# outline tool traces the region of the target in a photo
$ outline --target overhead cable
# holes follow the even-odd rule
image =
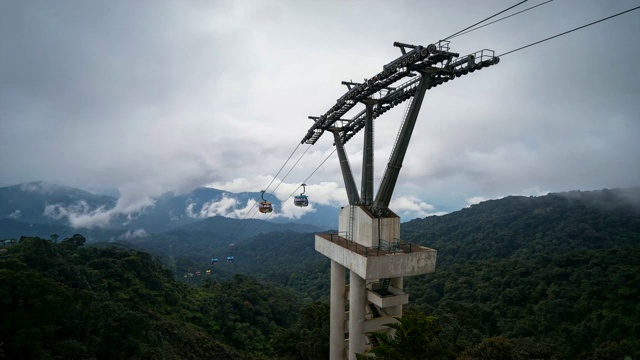
[[[334,148],[334,149],[318,166],[302,183],[306,183],[329,158],[335,153],[337,149]],[[263,224],[275,213],[271,212],[261,223],[259,223],[256,227],[247,237],[251,237],[261,226]],[[290,199],[298,190],[301,185],[300,185],[284,200],[281,202],[284,203]]]
[[[277,186],[272,190],[272,193],[274,193],[287,177],[308,151],[310,149],[311,145],[310,144],[307,148],[299,158],[292,166],[285,176],[281,179]],[[257,213],[258,209],[254,209],[257,202],[256,202],[249,211],[245,215],[246,218],[249,214],[251,214],[250,218],[254,218],[252,217]],[[235,233],[235,229],[239,228],[239,222],[236,227],[232,233],[232,237],[234,237]],[[265,200],[268,200],[271,196],[273,194],[269,194]],[[285,164],[286,166],[286,161]],[[273,184],[273,179],[272,182]]]
[[[525,12],[529,10],[533,9],[546,4],[553,1],[554,0],[547,0],[547,1],[512,14],[491,22],[475,28],[473,28],[467,31],[465,31],[453,36],[450,36],[449,39],[461,36],[462,35],[472,32],[479,29],[490,25],[506,19]]]
[[[252,210],[257,206],[255,205],[259,202],[255,202],[252,206],[245,214],[242,219],[238,222],[231,233],[232,238],[233,237],[240,226],[243,220],[245,220],[249,214],[255,214],[255,210],[253,213]],[[279,174],[283,169],[295,153],[301,144],[297,144],[297,145],[282,166],[275,176],[267,186],[268,187],[264,190],[266,191],[272,184]]]
[[[312,146],[311,143],[299,158],[292,166],[285,176],[281,179],[279,183],[272,191],[274,194],[277,189],[283,182],[304,156],[311,147]],[[271,196],[271,194],[269,194],[267,198],[267,201]]]
[[[607,20],[615,17],[635,10],[640,9],[640,6],[621,12],[599,20],[593,22],[573,29],[544,39],[530,44],[510,51],[497,56],[501,57],[518,51],[538,44],[555,38],[572,32]]]
[[[301,144],[298,144],[285,162],[282,166],[278,172],[269,184],[265,190],[265,191],[271,186],[273,182],[277,177],[282,170],[286,165]]]
[[[442,41],[447,40],[453,37],[482,23],[509,10],[518,6],[524,3],[529,0],[524,0],[512,6],[493,15],[485,19],[470,26],[451,35],[441,40]]]

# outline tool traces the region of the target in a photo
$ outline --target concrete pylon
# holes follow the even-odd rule
[[[358,353],[364,353],[376,346],[369,341],[368,333],[376,331],[390,331],[384,324],[397,321],[394,317],[402,315],[402,306],[408,303],[408,294],[403,291],[403,277],[431,273],[435,271],[436,251],[432,249],[400,240],[400,218],[392,212],[386,217],[375,217],[365,206],[348,205],[340,210],[339,233],[315,234],[315,250],[331,259],[331,279],[330,360],[355,360]],[[345,341],[345,306],[347,299],[347,288],[349,305],[348,342]],[[350,269],[349,286],[345,287],[345,277],[346,269]],[[351,233],[351,240],[339,234]],[[346,342],[348,351],[344,352]]]
[[[331,260],[331,283],[330,306],[330,360],[343,360],[345,357],[345,308],[345,282],[346,268],[335,261]]]
[[[356,354],[365,352],[364,325],[365,317],[366,293],[365,280],[354,272],[350,272],[349,290],[349,343],[348,360],[356,360]]]

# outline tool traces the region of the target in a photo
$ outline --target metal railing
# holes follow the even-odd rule
[[[436,47],[438,51],[449,52],[450,50],[450,41],[442,40],[440,40],[436,45]]]
[[[390,241],[380,240],[380,245],[376,246],[368,247],[348,239],[338,233],[330,233],[328,234],[317,234],[319,235],[323,235],[324,238],[349,250],[357,253],[366,257],[373,256],[378,256],[399,253],[410,253],[423,250],[423,249],[415,244],[397,239]]]

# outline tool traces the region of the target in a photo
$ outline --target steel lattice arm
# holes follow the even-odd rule
[[[376,217],[388,216],[388,208],[421,106],[424,97],[427,90],[469,73],[499,63],[499,58],[490,50],[483,50],[460,57],[458,53],[449,52],[449,41],[440,41],[437,45],[433,44],[426,47],[399,43],[393,44],[401,49],[402,55],[384,66],[382,71],[363,83],[343,82],[348,89],[325,114],[318,117],[310,117],[315,122],[300,143],[314,144],[326,130],[332,132],[340,160],[341,168],[350,205],[366,205]],[[397,105],[409,99],[413,99],[401,126],[377,194],[373,200],[373,120]],[[364,128],[367,128],[363,149],[362,196],[358,194],[357,189],[345,150],[343,145]],[[359,103],[365,104],[365,109],[350,119],[341,118]],[[410,78],[403,83],[396,85],[403,78]]]
[[[437,45],[433,44],[426,47],[399,43],[393,43],[400,48],[403,55],[383,66],[383,70],[369,79],[360,84],[349,82],[343,82],[348,86],[348,90],[325,114],[318,117],[311,117],[316,120],[300,143],[315,144],[325,131],[341,120],[344,115],[360,102],[383,90],[388,90],[373,110],[373,117],[376,118],[395,106],[409,99],[414,96],[421,76],[429,76],[427,90],[466,74],[499,63],[499,58],[495,56],[493,51],[485,49],[471,54],[460,57],[457,53],[449,52],[449,41],[441,41]],[[365,115],[364,110],[349,120],[343,128],[341,138],[344,144],[364,127],[364,121]],[[389,87],[406,77],[414,78],[395,88]]]

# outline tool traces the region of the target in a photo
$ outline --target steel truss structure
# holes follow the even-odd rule
[[[422,46],[395,42],[394,46],[398,47],[402,55],[382,67],[382,71],[361,83],[343,81],[342,84],[347,86],[347,92],[336,100],[335,104],[321,116],[310,116],[314,123],[300,143],[315,144],[325,131],[332,132],[340,163],[350,205],[366,206],[376,216],[386,216],[389,212],[388,207],[425,93],[430,89],[459,77],[498,63],[499,59],[492,50],[485,49],[463,56],[450,51],[450,41],[439,41],[438,43]],[[408,100],[412,101],[404,118],[398,134],[377,195],[373,199],[373,120],[379,117],[392,108]],[[344,148],[344,144],[365,128],[361,191],[359,195]],[[342,117],[358,104],[364,104],[365,108],[349,120]]]

